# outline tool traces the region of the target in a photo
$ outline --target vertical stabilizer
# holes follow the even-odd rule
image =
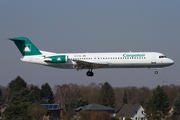
[[[9,38],[9,40],[13,41],[16,45],[19,50],[23,56],[27,56],[38,55],[42,55],[42,54],[37,48],[28,38],[24,37],[17,37],[13,38]]]

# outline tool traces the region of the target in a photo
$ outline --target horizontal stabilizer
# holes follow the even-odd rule
[[[24,41],[26,40],[15,39],[11,38],[7,38],[10,40],[15,41]]]

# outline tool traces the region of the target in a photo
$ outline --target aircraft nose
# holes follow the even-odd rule
[[[173,63],[175,62],[171,59],[168,59],[168,63],[171,65],[175,64]]]

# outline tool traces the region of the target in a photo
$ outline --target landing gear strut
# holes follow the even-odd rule
[[[91,71],[93,70],[91,69],[88,71],[87,71],[86,75],[90,77],[91,77],[95,74]]]
[[[158,69],[156,68],[155,74],[158,74]]]

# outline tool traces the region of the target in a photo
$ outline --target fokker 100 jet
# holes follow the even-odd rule
[[[14,42],[18,48],[22,55],[21,60],[27,62],[43,65],[57,68],[66,69],[75,69],[77,70],[86,69],[88,70],[86,74],[86,75],[91,77],[95,74],[91,71],[94,69],[105,68],[156,68],[155,74],[158,74],[157,68],[161,68],[169,66],[174,64],[174,62],[172,59],[168,58],[163,54],[158,52],[119,52],[99,53],[56,53],[39,50],[28,38],[24,37],[16,37],[14,38],[8,38],[9,40],[14,41]]]

